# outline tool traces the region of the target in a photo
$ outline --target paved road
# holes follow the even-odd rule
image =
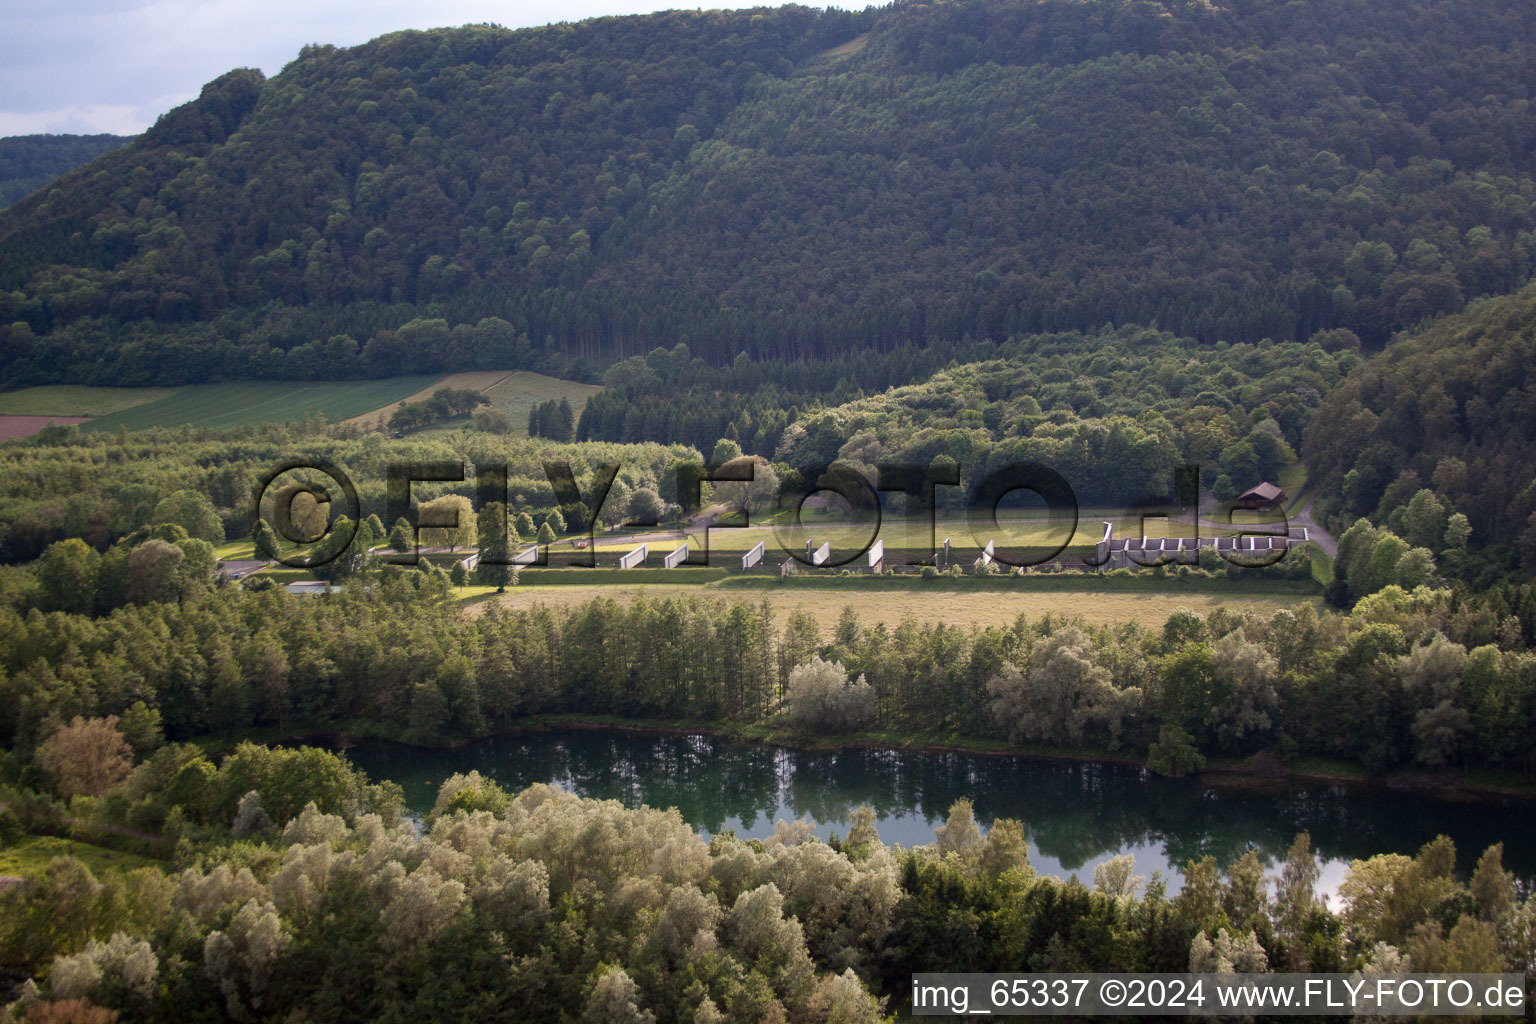
[[[615,535],[601,532],[594,535],[597,543],[620,541],[636,546],[644,544],[683,539],[686,535],[683,530],[677,529],[630,535]],[[698,532],[723,516],[729,514],[729,509],[724,506],[714,506],[695,515],[690,521],[689,529]],[[561,545],[568,543],[562,540]]]
[[[1293,519],[1293,523],[1307,528],[1309,539],[1315,541],[1329,557],[1336,557],[1338,547],[1336,539],[1317,523],[1311,515],[1315,495],[1309,495],[1305,505]]]
[[[1330,557],[1337,557],[1337,541],[1312,518],[1311,510],[1315,495],[1309,494],[1299,512],[1287,516],[1286,522],[1289,527],[1305,527],[1308,531],[1308,538],[1317,544]],[[1200,525],[1223,529],[1231,529],[1236,525],[1244,525],[1206,518],[1202,516],[1199,521]],[[1220,505],[1208,491],[1201,496],[1201,509]],[[1256,529],[1261,530],[1272,524],[1251,524]]]

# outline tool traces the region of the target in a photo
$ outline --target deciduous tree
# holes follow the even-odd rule
[[[39,765],[52,777],[60,793],[67,797],[78,795],[99,796],[112,789],[126,778],[132,766],[132,749],[117,728],[117,716],[87,719],[77,715],[71,722],[52,733],[40,747],[37,756]]]

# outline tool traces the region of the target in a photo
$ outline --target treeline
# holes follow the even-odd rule
[[[604,390],[588,399],[578,425],[577,440],[680,442],[708,452],[721,437],[738,444],[744,452],[771,458],[788,426],[806,410],[847,402],[892,387],[922,381],[955,360],[968,361],[991,358],[999,352],[995,343],[970,340],[933,348],[906,345],[889,351],[833,354],[823,359],[748,358],[743,352],[728,364],[713,366],[683,342],[614,364],[603,375]]]
[[[417,402],[402,402],[388,420],[388,429],[395,431],[414,430],[470,413],[479,407],[490,403],[490,398],[473,388],[456,388],[444,387],[436,389],[428,399]]]
[[[1506,575],[1536,573],[1536,485],[1530,468],[1536,461],[1536,391],[1535,288],[1529,287],[1513,295],[1480,303],[1460,316],[1446,318],[1395,342],[1386,352],[1359,365],[1325,400],[1307,432],[1303,452],[1321,486],[1319,504],[1336,530],[1344,530],[1359,516],[1404,538],[1416,533],[1413,545],[1433,548],[1453,541],[1444,532],[1449,518],[1461,517],[1459,545],[1470,553],[1467,572],[1481,584]]]
[[[559,442],[568,442],[574,439],[576,428],[575,414],[568,398],[563,397],[557,400],[548,400],[537,404],[530,408],[527,431],[529,437],[546,438]]]
[[[440,462],[507,465],[510,513],[544,515],[562,505],[543,469],[546,461],[568,461],[582,494],[589,494],[591,469],[607,462],[622,467],[614,485],[612,515],[623,516],[622,504],[637,490],[657,491],[675,462],[702,458],[693,449],[655,444],[623,445],[594,442],[578,445],[512,438],[496,433],[424,433],[397,440],[357,427],[297,423],[219,430],[196,428],[161,429],[129,433],[81,432],[74,428],[47,428],[33,440],[0,446],[0,562],[29,563],[59,539],[76,538],[103,552],[134,531],[172,520],[156,517],[160,502],[179,491],[194,492],[213,510],[213,529],[187,532],[214,542],[249,537],[251,488],[277,466],[304,455],[318,455],[341,465],[357,487],[363,517],[387,515],[386,477],[391,464]],[[464,482],[413,484],[412,495],[419,502],[450,493],[476,499],[477,483],[467,468]],[[352,514],[345,508],[333,507],[330,514]]]
[[[1476,296],[1508,292],[1536,267],[1527,82],[1536,14],[1515,0],[1418,1],[1387,11],[1368,3],[1242,1],[1220,7],[1126,0],[1100,5],[969,0],[936,8],[904,3],[881,10],[679,12],[510,32],[490,27],[393,34],[356,48],[310,47],[277,78],[231,71],[134,143],[66,179],[0,214],[0,366],[9,380],[146,383],[309,371],[326,376],[332,350],[353,374],[467,368],[473,356],[426,340],[492,321],[502,325],[519,360],[611,362],[682,340],[715,366],[738,355],[792,360],[1130,323],[1152,324],[1202,341],[1304,340],[1323,328],[1346,327],[1370,344]],[[868,44],[839,58],[824,53],[867,32]]]
[[[1092,334],[1041,335],[943,350],[908,349],[817,363],[754,363],[744,358],[714,369],[683,345],[616,363],[603,375],[604,391],[588,399],[576,438],[637,441],[670,438],[708,452],[721,437],[799,470],[843,460],[872,473],[882,461],[927,466],[937,458],[953,459],[968,479],[984,475],[988,466],[1028,459],[1056,468],[1089,500],[1134,501],[1169,493],[1175,466],[1198,463],[1208,488],[1219,483],[1243,490],[1291,463],[1314,411],[1330,391],[1361,361],[1359,339],[1345,329],[1321,332],[1306,344],[1292,342],[1205,346],[1158,331],[1128,327]],[[958,504],[962,492],[941,488],[940,499]]]
[[[102,886],[79,861],[60,857],[45,876],[1,895],[0,954],[10,966],[38,973],[42,985],[24,986],[22,1014],[109,1005],[123,1020],[247,1020],[310,1014],[334,1021],[519,1019],[603,1022],[767,1020],[873,1024],[882,1019],[863,982],[887,933],[898,898],[894,855],[875,839],[856,858],[822,844],[705,843],[674,811],[631,810],[538,786],[512,797],[474,775],[448,780],[428,834],[417,835],[410,822],[332,800],[314,802],[295,816],[270,819],[259,797],[271,782],[257,777],[236,818],[238,843],[204,841],[178,875],[149,868],[109,876]],[[145,762],[124,788],[156,784]],[[252,761],[256,753],[245,746],[230,761]],[[197,774],[191,761],[174,778]]]
[[[107,134],[83,135],[40,134],[0,138],[0,209],[7,207],[67,172],[94,159],[103,153],[127,144],[131,138]]]
[[[90,351],[112,351],[116,384],[169,376],[193,380],[213,366],[259,365],[307,343],[349,335],[372,373],[440,366],[447,355],[394,330],[417,318],[467,325],[502,316],[537,346],[576,356],[582,348],[529,298],[546,289],[566,306],[616,220],[638,234],[654,187],[687,155],[686,132],[711,131],[757,74],[787,74],[795,63],[859,34],[871,15],[787,8],[760,12],[674,12],[644,19],[605,19],[515,32],[489,27],[388,35],[356,49],[307,46],[287,74],[267,82],[258,71],[234,71],[207,85],[199,99],[166,115],[135,146],[60,184],[73,194],[68,209],[38,201],[15,209],[0,227],[0,324],[27,321],[7,342],[27,348],[42,334],[36,354],[4,346],[6,375],[20,379],[15,357],[42,376]],[[34,304],[29,294],[39,258],[69,266],[64,294]],[[155,349],[142,360],[100,332],[119,327]],[[482,230],[489,264],[465,263],[457,251],[461,237],[478,249]],[[263,153],[257,189],[244,192],[256,169],[235,149],[247,141]],[[146,246],[163,250],[166,264],[145,264]]]
[[[442,571],[393,569],[327,600],[225,590],[128,605],[102,617],[6,608],[0,612],[0,736],[21,768],[52,729],[74,717],[119,714],[140,700],[159,712],[171,739],[299,722],[317,730],[363,719],[390,734],[429,744],[486,735],[539,712],[566,712],[657,719],[804,722],[784,696],[792,671],[819,657],[838,666],[838,685],[864,685],[860,725],[884,731],[955,734],[1070,747],[1150,752],[1155,765],[1174,774],[1196,767],[1203,756],[1332,757],[1361,763],[1373,771],[1442,766],[1530,773],[1536,757],[1525,738],[1536,719],[1536,589],[1526,585],[1472,598],[1441,590],[1388,588],[1361,601],[1347,619],[1302,606],[1268,616],[1177,612],[1156,632],[1130,623],[1099,629],[1053,617],[978,631],[908,622],[863,625],[847,610],[829,639],[804,611],[777,625],[765,605],[643,600],[627,607],[603,598],[569,611],[490,612],[473,620],[461,615]]]

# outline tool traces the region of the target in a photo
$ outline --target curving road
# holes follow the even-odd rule
[[[1287,515],[1286,521],[1289,526],[1307,528],[1309,540],[1315,542],[1331,558],[1337,555],[1337,540],[1315,521],[1311,514],[1312,505],[1316,495],[1309,494],[1300,510],[1293,514]],[[1199,521],[1200,525],[1223,529],[1232,529],[1236,524],[1212,519],[1202,516]],[[1207,491],[1201,499],[1201,508],[1220,505]],[[1270,524],[1246,524],[1261,527]]]

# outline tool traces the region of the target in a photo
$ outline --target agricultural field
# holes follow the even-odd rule
[[[65,385],[35,387],[0,393],[0,442],[30,436],[49,425],[78,425],[88,422],[91,418],[116,412],[171,395],[177,388],[113,388]]]
[[[179,426],[226,427],[293,420],[321,414],[330,422],[341,421],[416,392],[434,379],[430,375],[349,382],[234,382],[188,386],[162,398],[92,420],[84,429],[94,430],[123,428],[129,430]]]
[[[120,388],[69,386],[36,387],[0,394],[0,415],[27,419],[29,428],[10,436],[25,436],[41,428],[48,420],[80,423],[84,430],[133,430],[177,426],[224,427],[286,421],[320,415],[332,422],[350,419],[419,392],[441,378],[426,375],[367,381],[339,382],[289,382],[255,381],[193,385],[177,388]]]
[[[45,427],[54,425],[61,426],[77,425],[89,421],[86,417],[6,415],[0,413],[0,442],[30,436],[37,433]]]
[[[182,389],[156,387],[124,388],[71,385],[48,385],[0,393],[0,415],[15,416],[96,417],[105,416],[167,397]]]

